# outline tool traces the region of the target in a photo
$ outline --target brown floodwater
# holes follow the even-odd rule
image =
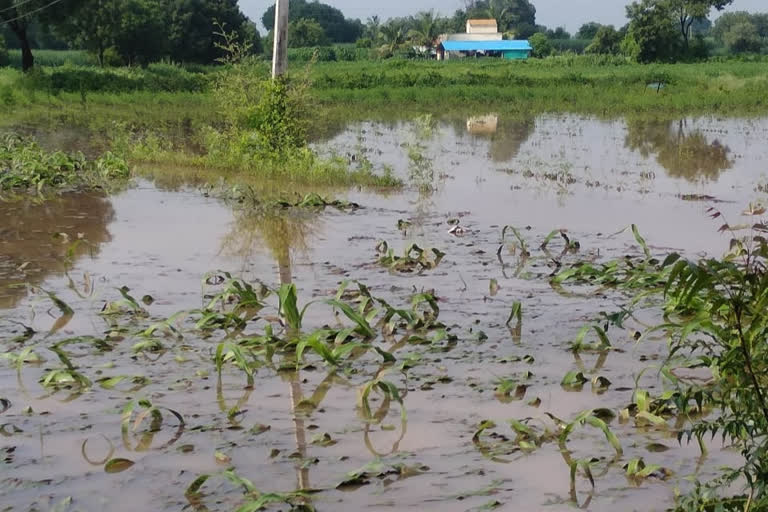
[[[728,243],[706,212],[713,205],[732,223],[749,202],[762,200],[768,150],[768,120],[690,119],[671,121],[606,121],[570,116],[505,119],[487,113],[470,119],[429,123],[357,123],[317,148],[390,167],[414,185],[398,193],[384,195],[355,189],[338,195],[364,206],[358,210],[254,215],[188,187],[166,187],[143,181],[115,195],[68,194],[47,202],[0,202],[0,351],[9,355],[31,346],[46,362],[18,367],[10,360],[0,363],[0,411],[0,510],[167,510],[233,510],[244,501],[241,489],[220,479],[207,482],[201,498],[185,498],[185,489],[200,475],[232,468],[262,492],[319,491],[308,496],[317,510],[473,510],[497,502],[499,510],[567,510],[573,508],[568,467],[556,442],[489,460],[472,441],[482,420],[495,420],[498,434],[515,437],[505,420],[534,418],[553,427],[545,412],[567,420],[588,409],[607,408],[617,412],[631,403],[635,382],[655,395],[665,389],[656,369],[667,350],[663,339],[635,344],[631,334],[656,318],[651,310],[608,331],[617,351],[575,356],[567,347],[584,323],[619,309],[621,295],[569,287],[558,291],[548,284],[548,258],[535,248],[552,229],[565,229],[582,247],[563,262],[637,254],[640,250],[626,227],[636,223],[655,253],[720,254]],[[414,291],[434,289],[440,300],[440,319],[458,339],[438,350],[406,345],[393,352],[399,361],[412,361],[407,380],[397,371],[386,375],[404,393],[405,421],[395,403],[381,423],[369,425],[356,408],[359,387],[372,379],[383,366],[372,354],[334,371],[310,355],[313,365],[296,372],[258,368],[253,389],[245,389],[245,375],[226,365],[220,390],[212,357],[222,336],[203,337],[187,328],[182,339],[162,338],[163,351],[134,352],[138,329],[180,311],[203,307],[206,272],[219,270],[274,287],[290,279],[299,287],[300,304],[333,294],[341,281],[355,278],[392,304],[407,304]],[[580,429],[568,440],[572,459],[596,457],[594,492],[584,477],[577,478],[577,503],[590,510],[664,510],[672,503],[677,489],[690,489],[687,477],[711,478],[719,466],[739,463],[739,455],[715,442],[704,459],[695,445],[678,445],[673,428],[641,428],[615,420],[609,424],[622,443],[623,455],[618,460],[600,431]],[[59,363],[51,345],[76,336],[103,337],[120,330],[105,352],[81,342],[66,348],[77,369],[94,382],[102,377],[143,376],[150,382],[136,390],[127,380],[110,390],[95,383],[88,392],[48,391],[38,380]],[[398,252],[412,241],[447,253],[438,267],[417,275],[394,274],[377,264],[376,243],[386,239]],[[131,400],[144,397],[181,415],[185,425],[165,410],[158,429],[140,422],[121,432],[121,410]],[[151,295],[150,320],[99,316],[105,302],[119,299],[122,285],[136,298]],[[336,489],[346,474],[374,461],[420,469],[370,478],[368,485]],[[534,255],[524,264],[506,247],[497,259],[503,225],[519,226]],[[621,467],[636,456],[670,470],[669,479],[627,480]],[[588,382],[580,391],[564,390],[560,380],[572,369],[611,380],[610,389],[597,394]],[[522,400],[499,399],[494,391],[501,378],[513,378],[526,385]],[[330,307],[315,304],[308,311],[304,330],[335,322]],[[513,302],[523,303],[522,328],[518,336],[505,326]],[[107,458],[127,458],[136,464],[118,474],[104,471]],[[66,323],[46,292],[53,293],[75,311]],[[315,410],[299,409],[301,398],[314,396]],[[451,232],[450,219],[460,219],[463,237]],[[412,223],[404,232],[398,229],[399,219]],[[501,288],[490,294],[492,278]],[[321,442],[326,433],[335,443]]]

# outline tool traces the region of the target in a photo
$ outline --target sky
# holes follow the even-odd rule
[[[568,31],[575,32],[580,25],[588,21],[597,21],[601,23],[621,26],[626,23],[625,6],[628,0],[531,0],[537,9],[537,23],[550,27],[565,26]],[[364,20],[373,15],[378,15],[383,18],[412,15],[419,11],[432,9],[445,15],[450,14],[463,5],[463,0],[387,0],[383,2],[367,0],[321,0],[325,3],[335,6],[344,12],[345,16]],[[266,0],[240,0],[241,7],[246,14],[260,25],[260,20],[263,13],[274,1]],[[768,11],[768,3],[764,0],[735,0],[733,5],[727,10]]]

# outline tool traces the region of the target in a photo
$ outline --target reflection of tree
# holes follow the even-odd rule
[[[627,148],[639,152],[645,159],[655,153],[658,164],[665,168],[671,177],[683,178],[689,181],[708,180],[716,180],[721,172],[730,168],[734,163],[729,157],[730,149],[716,140],[710,143],[699,130],[690,130],[683,119],[677,122],[659,121],[634,121],[627,122],[628,132],[625,142]]]
[[[510,161],[517,156],[521,148],[534,132],[536,127],[536,122],[534,117],[523,119],[500,119],[498,123],[496,132],[492,135],[489,153],[491,158],[494,162],[501,163]]]
[[[279,269],[280,284],[287,284],[292,282],[291,261],[291,251],[298,252],[305,252],[308,248],[307,242],[311,235],[317,228],[318,218],[315,212],[301,210],[297,208],[286,211],[238,212],[233,230],[222,239],[222,252],[228,255],[240,257],[243,262],[248,261],[255,250],[260,247],[268,248],[277,262]]]
[[[501,163],[510,161],[516,157],[523,145],[534,133],[536,126],[536,121],[535,117],[519,118],[506,118],[489,115],[483,116],[471,116],[466,119],[455,119],[450,122],[458,136],[468,133],[475,137],[490,139],[489,155],[493,162]]]
[[[42,283],[51,273],[65,271],[65,259],[77,260],[85,254],[93,254],[100,245],[111,240],[107,227],[114,217],[114,211],[110,202],[106,197],[90,193],[66,193],[43,202],[29,201],[0,202],[0,309],[13,308],[26,294],[25,283],[35,285]],[[79,238],[84,239],[87,243],[72,245]],[[66,237],[56,236],[63,233]],[[67,253],[73,247],[72,254]]]

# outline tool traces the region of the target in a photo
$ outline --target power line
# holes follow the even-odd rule
[[[54,5],[63,1],[64,0],[53,0],[53,1],[37,9],[28,12],[24,14],[11,19],[3,21],[0,25],[1,26],[7,25],[11,23],[32,15],[42,11]]]
[[[14,9],[31,2],[36,0],[24,0],[14,5],[1,9],[0,8],[0,13]]]

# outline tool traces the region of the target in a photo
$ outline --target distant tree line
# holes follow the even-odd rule
[[[463,32],[468,18],[493,18],[506,39],[529,39],[536,58],[566,52],[621,55],[640,62],[673,61],[704,58],[714,54],[768,53],[768,14],[724,13],[712,24],[710,16],[739,0],[633,0],[626,8],[628,23],[620,28],[595,22],[584,23],[574,35],[562,27],[550,28],[536,24],[536,9],[531,0],[465,0],[462,7],[449,16],[442,16],[430,11],[385,20],[373,15],[364,22],[347,18],[339,9],[315,0],[290,0],[289,45],[295,49],[346,45],[366,49],[380,57],[429,55],[441,34]],[[163,59],[179,62],[212,64],[221,56],[214,21],[237,33],[241,40],[250,44],[254,53],[271,50],[274,5],[260,19],[268,33],[263,41],[255,24],[240,11],[237,0],[62,0],[51,6],[49,0],[0,0],[0,65],[2,61],[4,38],[7,47],[21,49],[24,70],[34,64],[33,50],[37,48],[60,49],[70,48],[90,51],[100,65],[141,65]]]
[[[223,53],[216,45],[214,21],[222,24],[227,30],[236,32],[242,40],[251,43],[255,51],[261,51],[261,40],[255,25],[240,11],[237,0],[64,0],[50,6],[50,0],[34,0],[23,2],[12,0],[0,0],[0,22],[3,26],[1,34],[11,47],[21,48],[23,57],[23,67],[26,71],[34,65],[33,48],[67,47],[86,50],[92,53],[100,64],[144,64],[166,58],[179,62],[212,63]]]

